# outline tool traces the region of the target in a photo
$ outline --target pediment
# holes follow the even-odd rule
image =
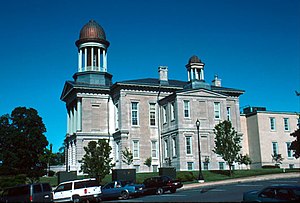
[[[200,89],[185,90],[178,92],[177,93],[178,97],[180,95],[190,96],[201,97],[208,97],[213,98],[211,97],[217,98],[215,97],[220,98],[227,98],[227,96],[225,95],[211,90],[205,89],[200,88]]]
[[[69,93],[71,92],[74,87],[73,84],[72,84],[68,81],[66,81],[61,95],[60,99],[64,101],[64,100]]]

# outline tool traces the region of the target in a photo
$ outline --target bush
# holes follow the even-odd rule
[[[19,184],[25,184],[26,182],[26,175],[22,174],[14,176],[0,176],[0,190],[7,187],[11,187]]]
[[[278,165],[265,165],[261,167],[264,169],[269,169],[280,168],[280,166]]]

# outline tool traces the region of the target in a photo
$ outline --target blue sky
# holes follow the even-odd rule
[[[197,55],[205,64],[205,80],[210,83],[213,77],[217,73],[222,80],[222,86],[245,90],[245,94],[240,97],[240,106],[265,106],[268,110],[293,112],[300,111],[300,100],[295,94],[295,90],[300,91],[300,0],[160,0],[104,0],[87,1],[71,0],[2,0],[0,10],[0,40],[1,44],[0,55],[0,115],[10,113],[15,107],[22,106],[35,108],[43,119],[47,129],[46,136],[56,152],[62,145],[66,131],[66,110],[64,102],[60,101],[60,96],[66,80],[73,80],[72,76],[77,70],[77,50],[75,43],[79,36],[80,29],[91,19],[96,20],[104,29],[108,40],[111,44],[108,50],[108,72],[113,75],[113,82],[139,78],[158,77],[157,67],[161,65],[169,66],[169,79],[187,80],[187,74],[185,66],[192,55]]]

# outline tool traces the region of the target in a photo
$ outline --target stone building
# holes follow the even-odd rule
[[[213,130],[216,124],[224,120],[230,120],[238,134],[243,136],[243,143],[242,153],[252,153],[249,146],[251,140],[244,137],[242,132],[249,132],[242,129],[245,125],[241,125],[239,106],[239,96],[245,92],[238,89],[223,87],[217,75],[211,83],[207,83],[204,76],[204,64],[197,56],[193,56],[189,59],[185,68],[187,72],[187,81],[172,80],[168,78],[168,67],[164,66],[158,67],[158,77],[123,81],[112,83],[112,75],[108,72],[107,61],[107,51],[110,44],[107,40],[103,28],[92,19],[81,29],[79,38],[76,42],[78,53],[78,70],[73,76],[74,81],[66,81],[60,99],[66,103],[67,115],[67,131],[65,140],[66,146],[66,163],[68,171],[80,171],[80,162],[84,154],[83,147],[87,145],[89,141],[101,139],[108,139],[113,150],[111,155],[116,164],[115,168],[122,168],[135,167],[138,172],[156,171],[161,166],[172,166],[179,170],[195,170],[199,169],[198,145],[196,121],[200,120],[200,129],[199,127],[202,169],[227,169],[225,162],[218,156],[212,152],[214,145],[214,135]],[[134,160],[132,166],[125,165],[122,161],[122,152],[127,146],[133,154]],[[148,157],[152,157],[152,163],[150,168],[143,164]]]
[[[260,168],[266,165],[273,165],[273,167],[275,163],[271,155],[277,154],[281,154],[283,158],[282,165],[281,163],[280,167],[285,168],[300,168],[300,164],[298,160],[293,157],[293,151],[289,149],[291,142],[295,140],[295,138],[289,135],[297,129],[298,122],[299,122],[297,113],[287,112],[280,112],[268,111],[263,107],[249,107],[245,108],[243,114],[241,114],[241,119],[242,131],[244,135],[244,151],[251,157],[252,161],[251,168]]]

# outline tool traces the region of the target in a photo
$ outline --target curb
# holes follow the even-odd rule
[[[274,174],[264,175],[254,176],[242,178],[233,179],[218,181],[210,182],[198,183],[194,183],[183,185],[183,187],[177,190],[185,190],[193,188],[210,186],[215,185],[223,185],[235,183],[240,183],[256,181],[269,180],[273,179],[288,178],[295,178],[299,177],[300,179],[300,173],[296,172],[294,173],[284,173]]]

